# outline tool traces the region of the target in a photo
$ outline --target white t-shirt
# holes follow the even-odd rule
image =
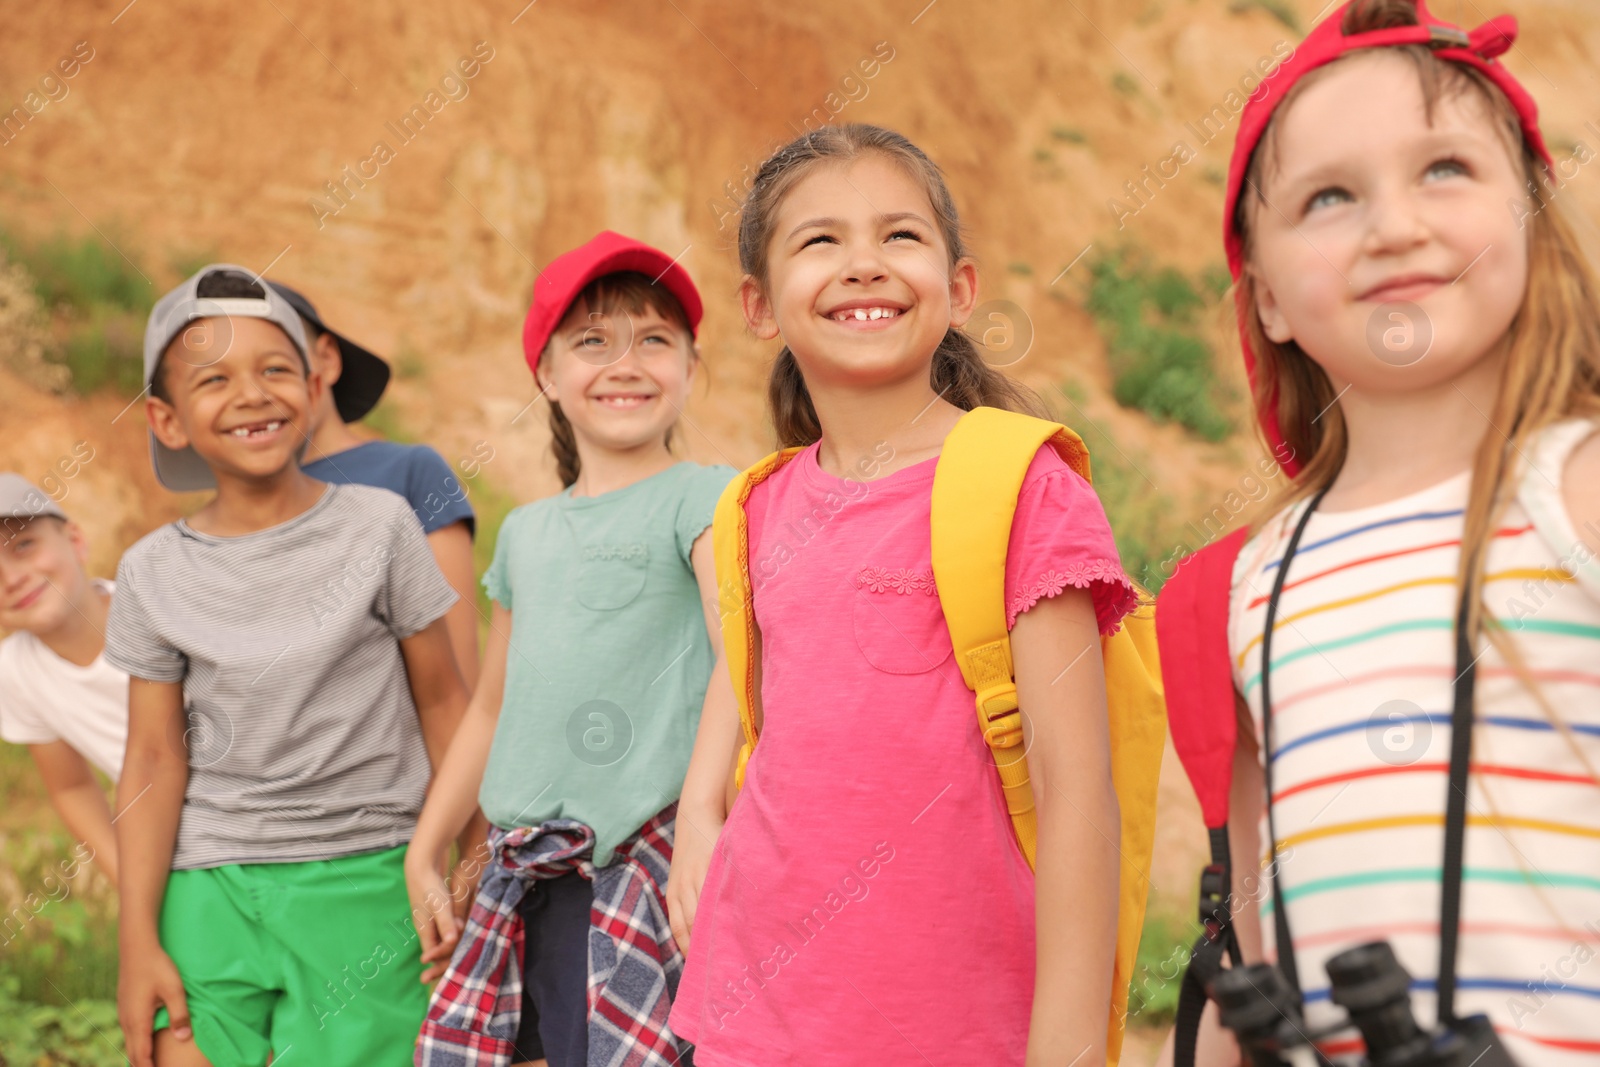
[[[83,667],[59,657],[32,633],[20,631],[0,642],[0,738],[15,744],[28,745],[64,741],[115,782],[120,773],[126,741],[128,717],[128,675],[107,663],[102,655]],[[114,594],[114,583],[96,579],[93,585],[108,596]]]
[[[1433,1024],[1455,657],[1456,574],[1471,472],[1378,506],[1312,515],[1284,584],[1272,645],[1273,765],[1279,865],[1309,1026],[1320,1028],[1344,1017],[1329,1001],[1328,957],[1364,942],[1387,939],[1413,979],[1413,1005],[1422,1024]],[[1590,769],[1600,765],[1600,564],[1577,534],[1560,491],[1566,461],[1596,425],[1575,419],[1544,429],[1527,450],[1512,498],[1489,545],[1483,598],[1561,722],[1555,723],[1487,636],[1479,644],[1455,1011],[1488,1014],[1514,1059],[1524,1067],[1594,1067],[1600,1060],[1600,795]],[[1260,643],[1268,595],[1301,504],[1271,521],[1244,548],[1235,567],[1230,640],[1237,682],[1261,735]],[[1343,1060],[1362,1047],[1352,1030],[1321,1044],[1325,1053]],[[1275,957],[1272,896],[1261,893],[1265,951]]]

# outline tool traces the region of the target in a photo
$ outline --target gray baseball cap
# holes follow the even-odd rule
[[[284,330],[305,361],[307,357],[307,344],[301,319],[295,309],[251,270],[231,264],[215,264],[204,267],[155,304],[147,323],[144,344],[144,384],[148,390],[165,349],[194,321],[207,318],[253,317],[268,320]],[[215,488],[215,480],[208,466],[191,447],[177,452],[162,445],[151,431],[149,435],[152,464],[159,481],[173,491],[195,491]],[[216,340],[216,359],[221,359],[227,352],[227,334]]]
[[[67,516],[50,496],[19,475],[7,472],[0,474],[0,519],[29,519],[48,516],[66,520]]]

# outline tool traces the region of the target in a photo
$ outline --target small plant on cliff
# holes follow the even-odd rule
[[[1220,409],[1211,347],[1200,334],[1197,319],[1207,300],[1185,274],[1171,267],[1157,269],[1132,252],[1118,250],[1090,261],[1087,306],[1105,339],[1114,380],[1113,395],[1120,404],[1141,410],[1160,421],[1175,421],[1208,441],[1221,441],[1231,430],[1230,422]]]
[[[9,233],[0,232],[0,247],[5,257],[26,273],[43,315],[51,323],[42,345],[41,372],[21,371],[28,380],[57,392],[69,391],[85,394],[109,387],[126,396],[136,395],[142,386],[142,337],[146,318],[157,294],[154,285],[140,268],[95,235],[76,238],[62,235],[30,242]]]

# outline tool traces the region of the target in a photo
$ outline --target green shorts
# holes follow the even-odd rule
[[[409,1065],[428,1001],[428,988],[421,983],[420,946],[411,920],[401,848],[318,861],[235,865],[170,873],[160,917],[160,940],[183,979],[196,1044],[215,1067],[263,1067],[269,1057],[319,1067]],[[170,1025],[164,1008],[155,1015],[154,1030]]]

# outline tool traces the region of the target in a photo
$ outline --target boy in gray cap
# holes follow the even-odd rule
[[[114,881],[118,873],[110,808],[92,767],[115,781],[120,773],[126,736],[128,677],[103,659],[104,630],[114,588],[111,582],[90,578],[86,570],[88,542],[81,528],[71,521],[51,497],[16,473],[0,473],[0,629],[11,633],[0,644],[0,739],[27,746],[53,807],[79,842],[73,867],[90,859]]]
[[[118,845],[122,857],[119,1014],[130,1058],[137,1067],[209,1063],[214,1067],[255,1067],[287,1053],[317,1065],[406,1063],[426,1007],[402,862],[430,777],[467,703],[443,619],[457,596],[441,575],[411,509],[396,493],[368,486],[323,484],[300,471],[307,422],[322,389],[309,364],[301,320],[287,302],[246,269],[218,264],[204,269],[155,304],[145,334],[146,407],[154,471],[171,490],[216,490],[193,516],[153,531],[124,554],[107,628],[106,657],[130,674],[128,747],[119,792]]]

